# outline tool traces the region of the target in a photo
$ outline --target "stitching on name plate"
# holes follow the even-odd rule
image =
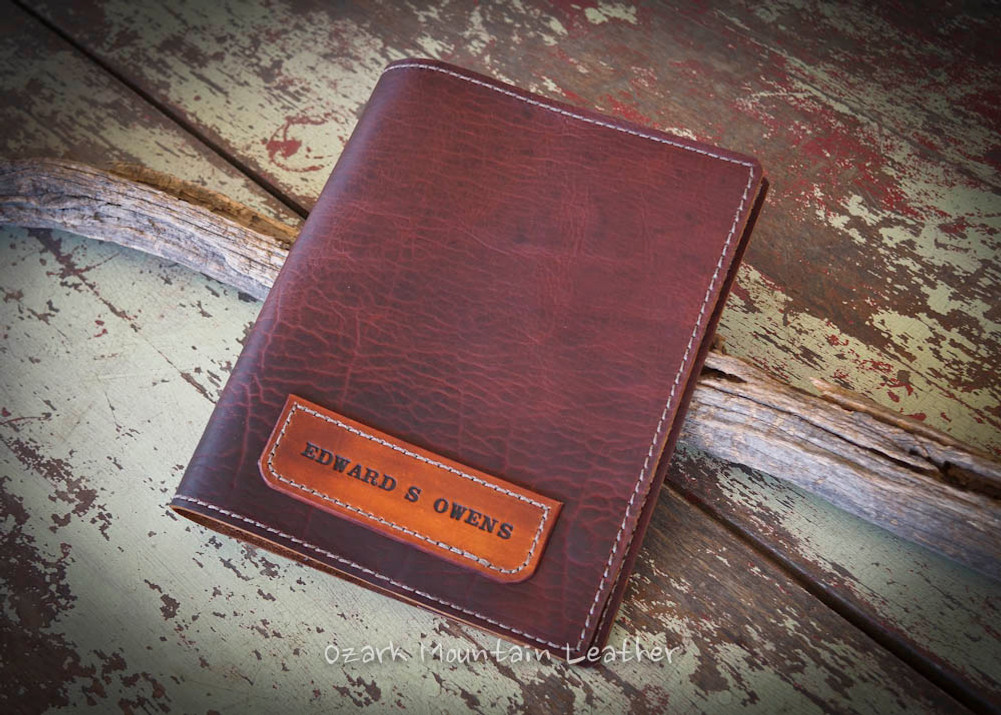
[[[268,456],[267,467],[275,478],[296,488],[401,532],[442,548],[478,563],[492,570],[507,574],[518,573],[528,566],[539,544],[551,511],[550,507],[523,495],[491,483],[387,441],[336,419],[294,402]],[[294,481],[277,472],[273,464],[276,450],[284,438],[287,429],[296,411],[302,411],[364,438],[383,445],[408,456],[538,507],[542,510],[542,517],[526,557],[522,564],[513,569],[503,568],[473,553],[444,542],[437,540]]]

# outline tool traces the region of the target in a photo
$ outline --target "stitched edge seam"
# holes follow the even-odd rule
[[[490,623],[512,633],[517,634],[535,642],[561,650],[564,646],[545,640],[499,622],[475,611],[473,611],[397,581],[336,554],[258,521],[194,497],[175,495],[174,499],[188,501],[263,529],[339,562],[405,590]]]
[[[600,126],[746,167],[750,169],[746,185],[699,312],[695,326],[691,334],[668,397],[667,402],[659,420],[635,487],[629,499],[624,517],[617,534],[612,550],[606,563],[602,578],[587,616],[575,649],[579,649],[584,640],[599,600],[608,583],[611,566],[617,556],[626,526],[633,512],[637,497],[647,475],[652,457],[676,394],[682,372],[689,359],[695,338],[701,328],[708,302],[714,290],[721,271],[723,261],[732,241],[752,184],[754,175],[752,163],[718,154],[663,137],[630,129],[553,106],[524,96],[493,84],[440,67],[424,63],[412,62],[385,68],[383,74],[394,70],[412,68],[439,72],[491,90],[552,112],[588,123]],[[639,504],[645,504],[651,481],[647,483]],[[630,544],[636,527],[635,523],[629,537]]]
[[[685,365],[690,355],[692,343],[700,328],[706,305],[714,289],[723,260],[731,242],[753,181],[753,164],[694,147],[663,137],[623,127],[566,110],[523,96],[517,93],[447,69],[423,63],[405,63],[386,68],[382,74],[399,69],[423,69],[448,75],[537,107],[574,119],[714,158],[750,168],[747,183],[708,289],[705,295],[696,324],[688,343],[666,405],[659,422],[635,488],[632,494],[597,591],[578,641],[574,648],[576,653],[580,648],[602,592],[607,584],[610,566],[618,552],[622,534],[630,516],[636,496],[647,473],[653,449],[658,441]],[[328,551],[252,519],[195,498],[178,495],[174,498],[190,501],[257,526],[347,565],[408,591],[472,616],[538,643],[558,649],[564,647],[502,623],[493,619],[396,581]],[[643,493],[642,504],[646,501],[650,488]],[[629,540],[635,531],[635,524]]]
[[[606,621],[612,616],[613,612],[610,606],[610,601],[606,600],[601,617],[595,627],[596,633],[601,631]],[[612,589],[614,591],[622,577],[624,572],[621,565],[613,582]],[[632,539],[630,537],[630,544]],[[578,648],[580,644],[578,641]]]
[[[692,346],[695,342],[695,337],[702,328],[702,322],[706,315],[706,307],[709,303],[709,299],[716,287],[716,282],[720,276],[720,271],[723,267],[723,259],[726,255],[737,229],[737,223],[746,203],[754,176],[754,170],[748,173],[748,181],[742,196],[725,242],[708,287],[693,328],[680,365],[665,406],[652,441],[635,487],[626,507],[626,514],[616,536],[616,541],[608,560],[605,564],[605,570],[602,575],[602,580],[581,631],[581,637],[576,646],[580,648],[587,634],[603,591],[608,584],[611,568],[619,553],[619,548],[622,543],[622,538],[636,503],[636,498],[647,477],[657,444],[661,441],[661,434],[667,421],[669,413],[674,402],[683,373],[692,353]],[[640,502],[641,509],[646,503],[654,480],[649,480],[647,484]],[[633,535],[637,532],[635,523],[629,537],[629,543],[633,543]]]
[[[414,62],[387,67],[382,73],[382,75],[395,70],[412,68],[429,70],[451,76],[513,98],[548,111],[585,122],[686,150],[695,153],[715,158],[727,162],[753,168],[753,164],[739,159],[728,157],[703,149],[695,147],[664,137],[624,127],[608,122],[596,119],[523,96],[513,91],[438,66]]]
[[[740,203],[718,261],[712,278],[705,294],[696,323],[688,342],[664,409],[661,415],[635,487],[630,497],[623,520],[618,531],[612,551],[607,561],[598,590],[589,610],[576,647],[582,644],[601,595],[609,580],[611,566],[617,556],[625,527],[632,513],[636,498],[648,473],[653,453],[658,443],[676,394],[682,372],[691,355],[694,340],[701,328],[708,302],[714,290],[722,267],[722,263],[732,241],[739,218],[743,210],[753,179],[753,170],[749,175]],[[652,481],[648,480],[640,500],[640,506],[646,503]],[[637,524],[634,524],[627,542],[631,543]]]
[[[399,531],[478,563],[489,569],[508,574],[518,573],[528,566],[535,552],[550,515],[550,507],[527,497],[406,449],[354,427],[332,417],[325,415],[294,401],[276,440],[269,453],[267,463],[268,469],[275,478],[296,488]],[[294,481],[277,472],[273,464],[275,454],[296,411],[302,411],[364,438],[393,449],[413,458],[541,508],[543,514],[526,557],[522,564],[512,569],[500,567],[474,553],[432,538]]]

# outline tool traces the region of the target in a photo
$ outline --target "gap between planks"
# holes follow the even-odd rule
[[[276,185],[268,180],[223,147],[221,143],[202,131],[179,112],[146,90],[88,48],[36,10],[20,0],[12,0],[13,4],[19,8],[129,90],[135,94],[231,166],[282,204],[294,214],[303,219],[308,215],[307,209]]]
[[[695,389],[681,441],[727,461],[752,467],[793,483],[858,516],[970,566],[995,579],[1001,578],[1001,546],[993,536],[1001,525],[1001,465],[944,434],[879,406],[860,395],[817,381],[818,397],[783,384],[742,360],[713,351]],[[258,298],[265,297],[297,234],[297,228],[268,218],[220,194],[141,167],[119,166],[109,172],[61,160],[0,161],[0,221],[31,228],[55,228],[123,245],[186,265]],[[678,484],[670,484],[674,490],[781,567],[813,595],[939,687],[974,709],[989,709],[990,704],[964,684],[961,675],[928,661],[900,638],[821,583],[773,547]]]
[[[1001,530],[1001,464],[943,433],[881,407],[865,397],[817,380],[818,397],[783,383],[738,358],[712,351],[700,376],[680,440],[732,463],[742,464],[786,480],[896,534],[1001,580],[1001,543],[995,537]],[[59,160],[0,161],[0,221],[25,227],[62,229],[97,240],[110,241],[183,264],[262,300],[266,296],[294,240],[298,229],[264,216],[220,194],[141,167],[119,166],[110,171]]]

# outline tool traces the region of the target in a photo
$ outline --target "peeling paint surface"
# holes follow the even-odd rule
[[[629,638],[679,648],[673,663],[620,663],[589,669],[546,663],[509,663],[498,658],[459,666],[435,659],[432,649],[492,649],[493,637],[203,529],[169,513],[167,504],[258,307],[221,285],[171,264],[121,248],[51,231],[4,230],[3,311],[5,373],[0,396],[6,414],[0,450],[7,515],[3,613],[6,648],[35,656],[30,666],[5,657],[5,694],[53,704],[108,704],[126,700],[131,708],[191,711],[207,703],[222,711],[254,701],[256,709],[350,702],[377,710],[397,705],[420,712],[432,699],[443,711],[559,710],[554,701],[581,708],[658,712],[668,703],[699,710],[745,701],[752,711],[784,707],[816,710],[846,702],[857,712],[884,712],[901,704],[946,713],[955,704],[795,585],[779,570],[674,495],[664,497],[612,642],[619,647]],[[358,647],[392,641],[413,657],[388,664],[326,664],[326,646]]]
[[[892,536],[876,526],[848,515],[821,499],[766,474],[735,465],[727,465],[700,452],[681,447],[667,481],[696,503],[706,504],[722,520],[768,545],[768,549],[789,561],[798,574],[847,603],[878,629],[887,631],[890,638],[905,642],[940,667],[954,669],[963,677],[997,696],[997,683],[1001,682],[1001,632],[994,626],[1001,618],[1001,585],[920,546]]]
[[[47,33],[41,24],[18,12],[0,17],[0,87],[6,101],[0,109],[0,132],[4,157],[64,157],[101,166],[116,162],[137,164],[195,182],[222,193],[261,212],[281,220],[294,221],[294,214],[233,169],[230,165],[143,102],[136,95],[85,60],[66,43]]]
[[[347,6],[325,12],[290,1],[264,5],[225,2],[172,8],[115,0],[87,8],[38,1],[40,11],[304,205],[311,206],[382,68],[391,60],[420,54],[451,61],[550,96],[758,155],[773,186],[720,329],[729,349],[803,388],[816,376],[840,383],[984,449],[1001,455],[1001,312],[1001,185],[998,181],[1001,119],[987,96],[996,89],[998,57],[989,51],[991,12],[968,16],[946,9],[917,16],[847,4],[789,3],[655,6],[644,3],[379,3]]]
[[[421,660],[421,648],[494,648],[493,637],[210,532],[165,509],[259,307],[243,295],[164,261],[63,233],[0,229],[0,540],[0,710],[64,707],[131,712],[340,709],[505,712],[777,712],[961,712],[936,677],[947,677],[1001,709],[1000,586],[856,519],[780,481],[683,450],[672,468],[610,641],[677,648],[670,663],[616,663],[590,668],[489,658],[471,664]],[[194,181],[291,223],[295,215],[253,181],[277,187],[303,209],[311,207],[386,62],[415,54],[449,60],[555,98],[760,156],[773,186],[719,328],[728,349],[798,386],[822,376],[1001,456],[1001,115],[997,110],[998,59],[989,9],[975,16],[944,6],[909,15],[903,8],[802,2],[675,4],[596,2],[300,3],[296,2],[52,3],[34,0],[27,5],[124,80],[125,84],[16,6],[0,20],[0,138],[5,156],[60,156],[97,164],[125,160]],[[392,663],[326,663],[327,646],[387,645],[392,640],[409,657]],[[175,122],[127,86],[139,89],[184,122]]]

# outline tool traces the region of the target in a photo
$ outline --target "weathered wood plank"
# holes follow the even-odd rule
[[[54,240],[4,232],[0,252],[0,292],[4,310],[0,325],[0,438],[3,442],[0,472],[0,541],[3,553],[0,573],[0,708],[5,712],[38,711],[39,705],[71,701],[79,707],[94,699],[127,710],[143,698],[154,703],[162,684],[119,659],[116,642],[133,627],[125,614],[135,611],[140,573],[156,579],[156,553],[146,548],[128,551],[129,544],[152,544],[145,535],[164,513],[157,489],[143,480],[149,465],[132,464],[130,474],[108,485],[121,501],[112,509],[88,483],[88,474],[118,475],[123,453],[152,415],[158,422],[158,442],[175,444],[178,438],[161,427],[172,419],[196,432],[189,404],[202,402],[233,356],[217,355],[192,365],[183,354],[151,365],[159,344],[179,341],[187,346],[185,315],[137,296],[127,307],[104,293],[96,274],[121,272],[120,257],[128,252],[108,244],[94,254]],[[97,163],[115,160],[137,162],[218,188],[269,215],[289,221],[294,218],[258,187],[10,3],[0,18],[0,155],[59,156]],[[173,267],[153,261],[137,268],[141,290],[153,295],[169,288]],[[252,319],[257,307],[229,296],[244,317],[234,316],[229,328],[195,338],[211,345],[216,333],[232,342]],[[87,539],[105,541],[113,520],[122,527],[120,542],[96,560],[88,559]],[[124,404],[114,385],[127,374],[142,385],[132,405]],[[81,463],[62,462],[52,451],[81,444],[90,450]],[[196,310],[201,296],[182,289],[172,295],[190,311]],[[156,518],[143,521],[133,507],[141,501],[137,491],[152,503]],[[96,434],[80,423],[99,413],[110,429]],[[126,606],[116,611],[104,611],[109,595],[123,598]],[[33,424],[34,456],[25,451],[24,429]],[[162,384],[183,384],[182,396],[165,397]],[[155,328],[143,339],[135,322],[140,318]],[[133,423],[113,410],[136,406]],[[129,685],[111,686],[111,677],[129,675]],[[229,289],[209,286],[205,295],[225,295]],[[132,275],[118,278],[123,290],[133,283]],[[158,459],[155,446],[145,455],[153,465]],[[51,381],[47,370],[70,379]],[[72,325],[73,338],[58,327]],[[161,550],[172,548],[171,540],[162,541]]]
[[[724,462],[684,446],[676,455],[666,483],[736,530],[809,584],[814,593],[853,622],[864,623],[867,632],[933,678],[948,681],[988,711],[1001,708],[1001,636],[995,626],[1001,616],[1001,586],[912,543],[889,537],[874,526],[847,516],[826,501],[767,474]]]
[[[994,537],[1001,529],[1001,465],[924,424],[903,417],[856,394],[820,382],[826,401],[778,382],[742,360],[712,352],[697,386],[681,440],[720,458],[754,468],[799,485],[846,510],[903,537],[951,557],[1001,581],[1001,543]],[[116,175],[83,165],[49,160],[0,162],[0,221],[32,228],[58,228],[99,240],[110,240],[184,265],[263,299],[286,257],[295,233],[290,227],[265,218],[217,194],[190,195],[190,187],[171,177],[122,167]],[[126,178],[138,174],[146,184]]]
[[[1001,61],[994,38],[1001,18],[1001,8],[990,2],[969,2],[960,9],[954,4],[933,2],[877,5],[859,2],[833,4],[821,2],[752,4],[738,0],[703,6],[686,3],[670,3],[674,11],[721,30],[724,37],[735,35],[783,59],[783,87],[776,81],[775,90],[841,98],[850,113],[874,122],[915,145],[917,150],[939,157],[993,188],[1001,188],[998,172],[1001,160],[997,153],[997,132],[1001,128],[987,74]]]
[[[115,162],[127,162],[172,175],[188,177],[192,182],[212,188],[268,216],[295,226],[299,218],[185,131],[147,105],[137,95],[99,70],[73,49],[17,7],[11,6],[0,17],[0,92],[5,99],[0,109],[0,151],[4,157],[60,157],[102,166]]]
[[[45,167],[45,162],[29,162],[24,165],[33,171],[20,191],[20,202],[30,207],[32,200],[42,196],[48,197],[42,204],[34,207],[44,209],[39,217],[49,222],[53,218],[44,211],[59,210],[55,220],[67,221],[78,229],[91,229],[99,239],[106,232],[114,232],[116,220],[132,231],[137,221],[129,220],[128,205],[131,200],[152,210],[147,214],[141,214],[144,220],[155,219],[162,214],[170,233],[179,225],[187,226],[179,238],[173,237],[167,252],[183,248],[185,243],[198,247],[205,240],[202,234],[223,237],[215,248],[226,250],[226,237],[233,241],[233,231],[241,226],[227,218],[219,218],[203,209],[200,214],[193,206],[166,206],[166,195],[157,196],[155,190],[137,187],[129,181],[118,179],[84,167],[78,168],[51,161],[52,176],[41,176],[38,170]],[[979,611],[956,606],[952,599],[940,604],[923,594],[922,599],[913,603],[904,601],[898,604],[901,612],[911,619],[907,633],[919,626],[922,637],[908,644],[944,671],[956,670],[951,662],[959,655],[960,675],[974,681],[982,692],[990,693],[990,676],[979,666],[973,669],[970,655],[978,664],[1000,662],[991,658],[993,640],[980,638],[981,648],[971,654],[967,648],[956,650],[954,640],[942,637],[947,633],[977,633],[984,630],[985,623],[977,619]],[[693,398],[693,417],[687,430],[688,437],[699,433],[699,410],[718,411],[719,407],[711,397],[700,401],[700,391],[710,390],[709,394],[719,388],[710,384],[719,382],[730,391],[739,390],[738,386],[728,384],[731,380],[748,380],[747,366],[736,369],[721,355],[710,366],[709,381]],[[268,246],[273,258],[270,262],[265,261],[258,270],[265,283],[270,284],[277,266],[282,261],[291,232],[268,222],[267,226],[277,237],[272,239],[256,233],[247,244]],[[688,480],[700,485],[700,495],[711,485],[723,480],[723,472],[707,470],[704,460],[698,463],[682,460],[680,469],[672,470],[672,480],[688,493],[692,493]],[[777,515],[759,493],[751,513],[769,515],[758,523],[752,522],[750,530],[761,533],[763,524],[774,529],[781,516],[788,519],[790,514]],[[787,402],[795,396],[784,395],[782,390],[770,396],[758,385],[755,392],[748,395],[750,408],[760,409],[762,402],[783,402],[787,413],[790,409]],[[201,203],[228,216],[240,216],[246,222],[246,211],[217,196],[210,196]],[[855,599],[855,604],[877,629],[886,629],[882,624],[888,618],[892,620],[893,613],[878,616],[864,599]],[[802,541],[802,528],[795,538],[786,533],[784,546],[798,562],[804,562],[803,554],[808,552],[797,539]],[[236,260],[222,262],[237,265],[219,276],[233,283],[233,273],[240,279],[244,278],[242,253],[238,252]],[[722,501],[725,519],[733,521],[733,512],[741,515],[742,502],[732,496]],[[818,569],[812,562],[805,561],[812,568],[807,572],[814,582],[822,585],[830,581],[831,572]],[[162,240],[154,235],[152,241],[140,236],[135,244],[155,251]],[[929,617],[929,613],[941,612],[944,607],[953,617],[949,621],[940,621]],[[173,181],[166,181],[166,189],[183,195],[187,189]],[[941,445],[942,438],[917,424],[919,436],[922,431]],[[262,295],[266,285],[254,284],[244,288]],[[103,200],[114,208],[110,215],[98,199],[102,191]],[[945,652],[944,658],[931,650],[932,642]],[[977,591],[991,593],[991,585],[980,584]],[[58,181],[68,179],[74,190],[69,191]],[[873,439],[881,443],[891,440],[892,436],[883,435]],[[771,424],[774,420],[759,416],[756,422]],[[787,505],[791,496],[787,493],[777,504]],[[86,226],[71,221],[73,217],[82,218],[87,222]],[[147,177],[148,181],[163,182],[164,177]],[[854,577],[840,569],[841,579]],[[751,371],[752,383],[762,378]],[[735,460],[742,456],[738,451],[729,455]],[[151,223],[144,228],[140,230],[152,231],[155,225]],[[781,558],[788,558],[779,550],[771,548]],[[922,619],[914,618],[915,611],[922,611]],[[735,522],[747,532],[748,524]],[[994,616],[989,612],[985,614],[988,623]],[[761,539],[766,545],[775,539]],[[710,431],[710,435],[719,438],[719,433]],[[800,505],[794,512],[805,511]],[[723,379],[720,370],[730,377]],[[112,192],[111,184],[118,188]],[[887,584],[880,584],[885,591]],[[67,203],[67,195],[73,196]],[[939,566],[940,571],[949,569]]]
[[[992,26],[971,12],[953,10],[949,24],[907,24],[890,8],[810,3],[800,10],[781,3],[729,4],[721,9],[581,3],[568,5],[451,3],[443,7],[382,2],[319,8],[287,1],[262,8],[233,3],[163,8],[117,0],[86,6],[31,1],[41,12],[275,183],[285,187],[305,206],[311,205],[383,64],[406,54],[431,55],[469,66],[553,96],[756,153],[768,169],[773,188],[720,330],[731,351],[806,389],[812,376],[840,384],[997,454],[1001,448],[1001,328],[995,307],[1001,294],[997,244],[1001,198],[990,173],[997,156],[990,139],[1000,130],[989,103],[999,59],[989,52]],[[967,44],[985,64],[983,72],[965,72]],[[928,94],[943,85],[957,102],[945,108]],[[921,70],[935,58],[943,68],[932,76]],[[885,37],[923,40],[900,48]]]
[[[209,187],[286,226],[297,226],[299,218],[199,141],[145,103],[136,94],[112,78],[22,10],[12,5],[0,18],[0,95],[0,157],[60,157],[99,165],[120,162],[187,178],[194,186]],[[188,375],[189,380],[204,387],[205,375]],[[101,287],[85,282],[98,293]]]
[[[37,431],[24,434],[33,440],[23,458],[5,454],[4,511],[17,527],[3,537],[19,549],[5,551],[9,560],[3,572],[22,578],[26,595],[9,596],[6,604],[35,628],[18,631],[19,640],[0,639],[20,658],[26,653],[36,658],[35,679],[29,684],[56,697],[68,693],[80,704],[90,697],[107,702],[119,698],[137,708],[170,698],[178,710],[199,710],[209,690],[220,704],[238,708],[274,697],[274,706],[309,705],[315,688],[315,699],[350,698],[359,703],[415,703],[434,698],[443,708],[459,710],[474,699],[481,710],[504,707],[545,710],[572,697],[582,709],[626,709],[630,698],[645,698],[662,710],[661,692],[648,684],[659,680],[678,708],[718,710],[722,705],[711,699],[670,695],[677,686],[676,671],[614,671],[606,676],[614,685],[593,687],[579,679],[577,671],[536,671],[502,665],[496,678],[477,666],[457,667],[439,682],[429,676],[432,667],[386,670],[387,678],[407,682],[407,690],[379,691],[374,669],[316,667],[331,633],[355,634],[360,641],[384,642],[396,633],[404,620],[436,638],[452,638],[451,643],[466,643],[467,633],[450,636],[445,623],[412,610],[382,626],[369,618],[385,601],[352,601],[365,596],[354,589],[223,540],[189,531],[178,537],[176,523],[158,526],[161,503],[151,508],[133,479],[115,481],[107,490],[89,481],[117,474],[116,461],[128,475],[150,474],[150,465],[169,465],[172,456],[180,455],[169,476],[155,472],[143,486],[169,497],[211,405],[200,392],[213,395],[226,377],[222,366],[239,351],[238,338],[257,310],[255,306],[242,304],[215,283],[195,281],[205,289],[195,290],[188,284],[172,289],[187,274],[165,263],[140,261],[128,268],[121,253],[64,238],[25,262],[10,254],[18,246],[32,246],[20,233],[16,241],[4,241],[4,261],[11,259],[15,274],[34,261],[46,261],[47,269],[60,276],[61,295],[46,296],[61,313],[57,313],[30,291],[7,302],[28,321],[17,335],[39,336],[39,354],[26,357],[38,359],[40,367],[24,374],[28,384],[44,384],[51,374],[71,376],[62,386],[31,397],[25,410],[3,416],[5,437],[36,424]],[[644,42],[662,46],[633,61],[623,61],[628,45],[643,40],[628,19],[618,19],[608,7],[566,8],[569,17],[581,17],[579,29],[567,20],[561,27],[578,33],[576,39],[560,33],[553,23],[555,11],[528,7],[522,11],[457,3],[441,11],[437,21],[432,10],[413,11],[387,6],[348,8],[358,19],[331,24],[329,10],[320,9],[282,29],[292,18],[284,6],[242,14],[223,5],[200,27],[178,25],[193,8],[173,9],[177,16],[156,28],[139,7],[136,22],[99,25],[98,35],[114,38],[110,44],[142,62],[158,31],[182,40],[179,54],[166,42],[159,63],[183,64],[178,55],[188,52],[191,66],[212,84],[191,77],[189,87],[203,87],[183,100],[190,107],[204,101],[223,108],[217,134],[244,132],[248,147],[273,149],[275,166],[284,163],[296,169],[310,168],[292,163],[320,154],[325,146],[307,139],[310,131],[322,141],[324,133],[339,126],[339,116],[323,116],[354,99],[361,103],[384,60],[402,51],[441,55],[571,101],[595,103],[615,113],[647,112],[659,126],[676,127],[710,138],[730,139],[726,125],[714,132],[709,122],[720,116],[736,125],[752,121],[754,113],[732,102],[733,95],[714,98],[711,93],[726,86],[727,75],[699,76],[695,46],[686,47],[679,39],[687,32],[683,24],[677,32],[658,22]],[[809,192],[788,196],[772,193],[784,217],[772,219],[772,229],[758,229],[758,244],[765,236],[774,266],[741,274],[741,289],[729,312],[739,311],[735,329],[726,326],[731,352],[753,355],[759,362],[804,384],[813,375],[832,377],[866,391],[886,389],[901,398],[897,404],[883,393],[876,394],[887,404],[910,413],[930,400],[922,384],[898,380],[897,369],[908,369],[909,358],[887,360],[883,346],[875,350],[860,344],[866,332],[844,320],[857,310],[864,329],[873,307],[843,288],[825,293],[832,301],[845,299],[835,325],[828,326],[812,307],[804,309],[804,293],[810,293],[808,278],[790,274],[804,273],[794,259],[781,260],[783,247],[792,258],[804,255],[798,245],[810,246],[811,265],[837,261],[847,239],[874,242],[878,231],[852,212],[880,205],[873,190],[893,186],[886,172],[878,172],[861,184],[862,204],[854,203],[851,192],[813,196]],[[791,549],[808,547],[830,559],[824,566],[842,580],[833,580],[831,590],[857,589],[859,601],[876,604],[884,625],[906,631],[914,625],[905,616],[919,604],[928,604],[918,611],[926,626],[913,628],[913,638],[944,658],[978,669],[977,658],[995,654],[996,640],[987,640],[986,651],[963,646],[971,641],[981,644],[992,612],[983,605],[997,602],[995,595],[978,588],[963,571],[943,580],[936,561],[910,550],[890,551],[878,568],[871,566],[871,550],[886,544],[885,537],[858,527],[857,522],[832,513],[827,520],[796,520],[796,510],[775,510],[784,503],[795,504],[786,491],[763,484],[751,484],[748,499],[774,510],[793,539]],[[154,119],[123,123],[113,103],[103,121],[93,122],[86,115],[92,92],[68,90],[77,102],[62,103],[66,89],[57,83],[37,104],[30,104],[30,95],[4,105],[14,111],[29,105],[30,115],[21,119],[39,124],[56,123],[67,138],[78,125],[103,137],[94,156],[71,153],[72,157],[96,162],[101,149],[122,151],[115,157],[136,161],[200,181],[246,201],[216,178],[201,179],[198,169],[179,170],[142,152],[158,153],[157,141],[146,138],[130,150],[130,131],[140,132]],[[958,211],[950,205],[951,174],[942,175],[932,166],[928,184],[917,196],[931,195],[948,216],[964,217],[973,205],[991,206],[991,195],[982,200],[975,190],[961,191],[957,198]],[[719,661],[713,649],[691,650],[699,668],[722,662],[719,670],[731,678],[771,678],[772,670],[754,670],[757,651],[738,646],[732,659]],[[928,329],[920,334],[947,346],[950,338],[937,323],[949,310],[950,295],[931,296],[914,302],[907,282],[933,286],[921,268],[914,278],[907,274],[900,305],[933,306]],[[918,233],[922,240],[956,248],[961,260],[973,259],[972,276],[984,243],[973,233],[974,242],[965,244],[953,235],[935,228],[942,219],[926,202],[918,205],[932,220],[928,234]],[[798,144],[785,141],[786,153],[775,152],[771,161],[786,160],[791,167],[782,179],[814,176],[821,159],[797,164]],[[772,700],[791,703],[796,710],[810,707],[780,686],[756,688],[759,699],[746,705],[765,709]],[[924,360],[924,371],[935,370],[940,359],[946,366],[945,376],[962,370],[966,357],[941,351]],[[662,584],[638,591],[635,585],[623,612],[629,620],[629,608],[643,609],[647,599],[664,599]],[[326,175],[326,166],[312,172],[288,170],[289,187],[318,185]],[[262,130],[259,120],[270,121],[269,108],[253,104],[272,94],[281,98],[279,122]],[[171,576],[165,578],[160,554],[196,554],[197,563],[170,564]],[[109,332],[95,338],[114,318],[116,311],[151,321],[138,326],[116,323]],[[840,343],[830,348],[811,342],[815,327],[828,328]],[[959,409],[941,389],[930,397],[952,418]],[[829,135],[834,144],[854,127],[821,125],[817,135]],[[915,198],[914,178],[929,168],[925,164],[904,172],[910,178],[903,206]],[[963,614],[950,624],[935,616],[936,609],[948,612],[953,607]],[[55,140],[40,154],[67,154],[68,147]],[[156,441],[137,441],[135,424],[156,435]],[[155,78],[150,88],[165,95],[172,82]],[[871,269],[877,275],[890,254],[879,251]],[[77,305],[78,296],[100,295],[105,302]],[[789,359],[784,350],[817,350],[822,352]],[[861,132],[863,140],[880,147],[879,133]],[[830,672],[820,667],[804,678],[813,682]],[[684,531],[656,548],[671,551]],[[876,322],[878,344],[891,329]],[[896,706],[877,694],[873,708]],[[874,372],[866,376],[867,360],[884,361],[889,368],[873,363]],[[38,38],[32,35],[22,53],[29,55]],[[209,576],[194,571],[201,563],[213,569]],[[124,62],[116,65],[136,74],[141,69]],[[993,281],[990,265],[982,271],[988,286]],[[902,585],[916,581],[929,586],[910,590]],[[934,410],[926,409],[929,421],[942,423]],[[323,56],[310,50],[317,47],[335,48]],[[73,72],[57,61],[50,71]],[[187,340],[195,334],[199,350],[191,350]],[[963,439],[970,430],[965,427],[951,430]],[[121,452],[110,453],[106,445],[123,444]],[[292,680],[285,669],[303,674],[301,680]],[[206,328],[202,310],[216,319]],[[691,97],[695,110],[684,114],[687,99]],[[740,140],[729,144],[755,149],[751,143]],[[506,28],[509,17],[521,24],[517,29]],[[855,258],[854,272],[869,270]],[[333,614],[317,616],[304,624],[302,614]],[[247,77],[255,74],[264,79],[255,86]],[[211,290],[229,298],[217,304]],[[30,518],[40,504],[41,523]],[[552,45],[540,39],[547,26]],[[242,98],[223,87],[241,87]],[[104,551],[104,533],[115,541]],[[355,67],[363,67],[364,76],[351,76]],[[66,28],[71,34],[83,32],[83,26]],[[37,284],[44,295],[47,284],[42,277]],[[108,395],[90,391],[98,383]],[[95,575],[94,564],[110,564]],[[214,74],[223,64],[230,75]],[[46,332],[48,323],[57,326],[56,334]],[[996,680],[995,671],[985,670],[988,680]],[[263,162],[271,162],[271,152],[263,151]],[[118,343],[101,345],[111,334]],[[94,84],[90,86],[97,98],[104,96]],[[70,363],[52,363],[59,354]],[[52,503],[60,508],[47,520]],[[150,582],[142,591],[136,587],[147,578]],[[735,52],[737,60],[747,62],[749,57]],[[157,552],[136,546],[148,542]],[[723,633],[734,621],[725,621],[720,628]],[[640,574],[647,567],[645,555],[640,564]],[[848,257],[868,254],[859,248]],[[149,273],[160,282],[144,282]],[[561,50],[559,41],[575,42]],[[770,527],[766,522],[761,529],[767,537]],[[794,125],[802,132],[811,123]],[[34,593],[44,593],[38,606]],[[960,239],[967,229],[959,222]],[[906,157],[894,167],[908,166]],[[85,135],[74,140],[87,144]],[[610,65],[602,55],[616,59]],[[981,444],[991,446],[989,435]],[[79,5],[72,12],[86,13]],[[127,499],[112,499],[121,492]],[[55,411],[44,400],[60,407]]]
[[[122,701],[135,710],[337,709],[349,703],[378,713],[388,709],[490,712],[567,710],[633,712],[752,710],[815,712],[962,712],[959,705],[807,593],[773,564],[675,495],[662,498],[612,641],[618,647],[628,635],[649,648],[658,644],[675,648],[671,663],[617,662],[586,670],[557,663],[484,662],[453,664],[421,659],[421,648],[494,648],[493,637],[180,521],[164,509],[225,376],[199,391],[180,372],[203,376],[238,355],[244,326],[256,309],[213,281],[154,258],[58,233],[6,230],[1,240],[9,247],[0,279],[10,300],[0,305],[0,319],[9,335],[0,382],[0,402],[7,411],[0,450],[7,513],[12,515],[4,573],[16,583],[5,590],[16,606],[18,628],[5,631],[4,646],[19,654],[0,690],[49,701],[106,708]],[[387,644],[391,639],[411,660],[382,664],[325,663],[324,648]]]

